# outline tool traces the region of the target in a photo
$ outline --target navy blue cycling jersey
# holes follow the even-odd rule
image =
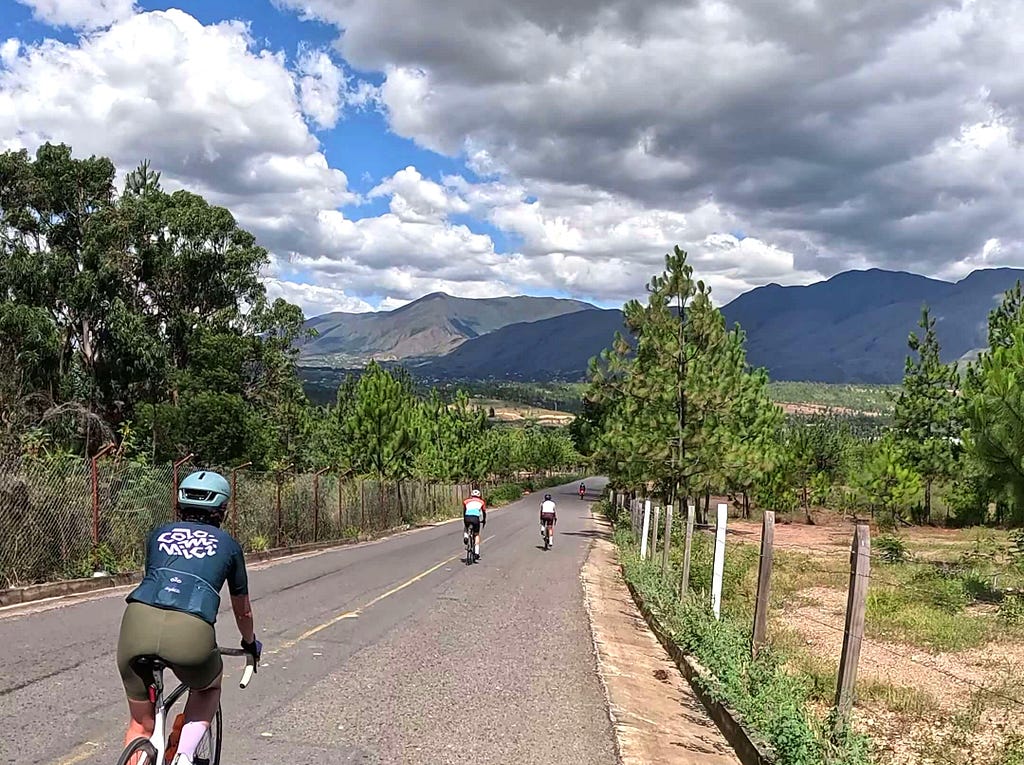
[[[145,574],[140,584],[126,599],[130,602],[135,601],[154,606],[193,614],[214,625],[220,605],[220,591],[226,580],[231,596],[248,595],[247,575],[243,553],[238,543],[229,533],[211,525],[184,521],[164,525],[156,529],[148,538]]]

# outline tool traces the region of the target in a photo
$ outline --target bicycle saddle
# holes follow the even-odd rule
[[[132,661],[133,668],[152,672],[165,670],[169,665],[160,657],[155,655],[145,655],[134,658]]]

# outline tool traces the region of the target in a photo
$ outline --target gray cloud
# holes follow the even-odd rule
[[[990,238],[1001,239],[1003,256],[1016,263],[1024,233],[1019,120],[1024,102],[1024,79],[1018,67],[1024,50],[1024,5],[1016,1],[842,0],[826,3],[765,3],[760,0],[547,3],[539,1],[460,0],[438,7],[415,0],[303,0],[305,10],[340,26],[339,48],[351,64],[387,73],[382,95],[393,129],[441,152],[482,151],[530,194],[556,183],[594,189],[637,202],[648,210],[690,211],[710,198],[744,230],[794,253],[798,267],[829,272],[858,263],[941,272],[977,256]],[[994,132],[982,141],[970,135],[984,124]]]

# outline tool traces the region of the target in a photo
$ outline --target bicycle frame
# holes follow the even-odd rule
[[[168,696],[164,697],[165,687],[163,675],[165,668],[162,664],[152,669],[153,681],[149,687],[150,699],[155,704],[155,721],[153,733],[149,740],[156,752],[156,762],[148,765],[158,765],[164,762],[167,745],[167,722],[168,714],[175,704],[189,689],[184,683],[180,683]],[[221,654],[227,656],[247,656],[247,663],[238,687],[245,689],[256,670],[252,655],[239,649],[230,649],[222,647],[218,649]]]

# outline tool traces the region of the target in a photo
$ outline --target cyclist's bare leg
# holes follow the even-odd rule
[[[474,541],[475,543],[475,552],[478,556],[480,552],[481,534],[476,532]]]
[[[190,757],[194,754],[203,737],[208,729],[219,705],[221,696],[221,680],[219,676],[214,683],[206,689],[198,691],[190,691],[184,710],[185,719],[178,745],[178,751]]]
[[[125,735],[124,745],[126,746],[137,738],[148,738],[153,735],[155,724],[155,705],[147,700],[138,700],[128,699],[129,710],[131,719]]]

